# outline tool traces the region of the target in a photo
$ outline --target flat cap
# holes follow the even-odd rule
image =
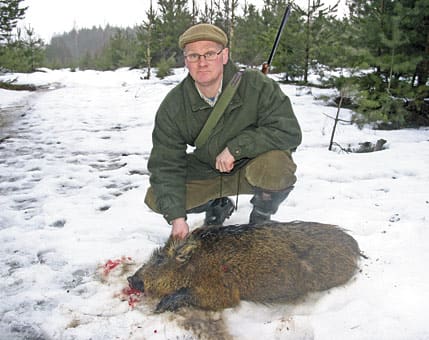
[[[179,38],[179,46],[182,50],[185,46],[185,45],[192,42],[204,40],[217,42],[221,44],[226,47],[228,40],[226,33],[223,30],[216,26],[211,24],[199,24],[192,26],[183,33]]]

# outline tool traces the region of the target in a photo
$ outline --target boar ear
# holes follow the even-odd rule
[[[174,258],[176,253],[176,249],[183,241],[180,240],[172,237],[171,235],[164,246],[164,251],[168,258]]]
[[[183,263],[188,262],[191,257],[195,249],[199,247],[199,243],[198,241],[194,239],[188,238],[183,244],[179,245],[176,249],[176,261]]]

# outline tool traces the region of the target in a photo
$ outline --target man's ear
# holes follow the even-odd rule
[[[226,65],[229,59],[229,48],[225,47],[222,52],[223,62],[224,65]]]

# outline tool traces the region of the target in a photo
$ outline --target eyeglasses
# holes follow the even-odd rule
[[[192,54],[185,55],[185,58],[191,63],[195,63],[199,61],[200,59],[200,57],[205,57],[203,58],[207,61],[212,61],[216,60],[217,56],[225,49],[222,49],[218,52],[210,51],[204,54],[190,53]]]

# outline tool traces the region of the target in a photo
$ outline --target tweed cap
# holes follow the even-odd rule
[[[184,32],[179,38],[179,46],[182,50],[185,46],[185,45],[192,42],[204,40],[217,42],[221,44],[226,47],[228,40],[227,36],[223,30],[216,26],[211,24],[198,24],[191,27]]]

